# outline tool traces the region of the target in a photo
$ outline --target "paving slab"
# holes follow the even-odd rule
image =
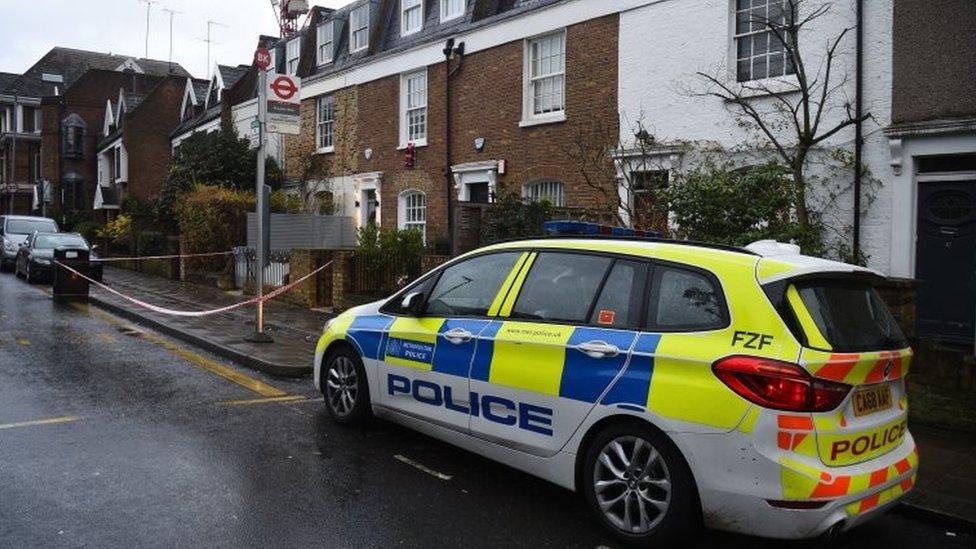
[[[941,520],[949,525],[971,532],[976,532],[976,434],[956,431],[914,423],[909,427],[918,446],[920,455],[920,468],[915,488],[906,497],[903,503],[923,517]]]
[[[190,342],[238,363],[278,376],[297,377],[308,375],[312,370],[315,344],[324,324],[332,315],[278,302],[269,302],[265,307],[265,331],[274,339],[273,343],[252,343],[244,340],[245,336],[254,332],[255,306],[247,306],[236,310],[203,317],[180,317],[148,310],[119,297],[101,288],[93,287],[91,291],[91,303],[135,322],[150,326],[171,336]],[[246,297],[206,286],[173,280],[113,267],[105,267],[104,282],[121,293],[151,304],[175,310],[195,311],[212,310],[246,300]]]

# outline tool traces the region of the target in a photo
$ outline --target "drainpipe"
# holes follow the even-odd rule
[[[448,254],[453,257],[455,250],[455,241],[453,195],[453,178],[451,158],[452,158],[451,143],[452,136],[451,129],[451,59],[454,47],[454,38],[449,38],[443,51],[445,56],[445,169],[444,173],[446,186],[445,185],[448,226]]]
[[[863,0],[857,0],[856,5],[856,60],[855,83],[855,117],[857,121],[855,125],[855,148],[854,196],[853,239],[852,250],[854,259],[859,260],[861,250],[860,233],[861,218],[860,220],[862,176],[863,124],[861,120],[863,108]]]

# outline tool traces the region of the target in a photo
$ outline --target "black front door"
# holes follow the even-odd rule
[[[919,336],[972,345],[974,341],[974,319],[976,313],[976,213],[976,180],[943,182],[919,182],[916,269],[916,276],[918,280],[917,325]]]
[[[471,183],[468,188],[469,192],[469,201],[473,203],[489,203],[490,201],[489,186],[487,182],[481,183]]]

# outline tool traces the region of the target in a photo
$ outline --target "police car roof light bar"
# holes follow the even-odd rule
[[[635,240],[707,248],[751,255],[760,255],[753,251],[738,247],[720,244],[681,240],[677,240],[665,237],[656,232],[605,225],[595,223],[569,220],[543,222],[543,234],[549,238],[583,238],[606,239]],[[508,241],[532,240],[532,237],[513,239]]]

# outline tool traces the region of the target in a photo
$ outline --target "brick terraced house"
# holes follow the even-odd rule
[[[167,179],[170,156],[170,134],[180,122],[186,78],[168,75],[144,93],[129,91],[123,87],[119,89],[117,99],[107,101],[98,146],[97,184],[94,188],[93,210],[117,210],[128,196],[145,201],[157,198]]]
[[[73,189],[88,184],[88,190],[93,190],[94,172],[90,173],[90,179],[81,179],[83,168],[72,170],[69,166],[78,162],[82,153],[94,164],[96,133],[88,128],[100,128],[102,111],[107,97],[117,95],[120,83],[87,83],[83,94],[78,87],[70,99],[66,99],[67,90],[92,69],[113,75],[107,80],[118,79],[151,79],[171,74],[189,76],[179,65],[156,60],[57,47],[51,50],[23,74],[11,79],[8,74],[0,78],[0,171],[0,180],[17,184],[17,192],[13,195],[16,213],[29,213],[36,208],[36,187],[43,179],[53,183],[72,179]],[[61,140],[68,138],[66,119],[76,113],[84,122],[79,135],[77,125],[71,135],[80,139],[81,152],[60,158]],[[4,212],[8,211],[10,195],[3,193],[0,206]],[[56,190],[52,199],[60,205],[60,191]],[[70,110],[77,105],[79,114]]]
[[[278,46],[279,71],[303,77],[302,134],[286,139],[285,172],[297,191],[316,197],[334,213],[354,217],[360,226],[373,222],[384,227],[415,228],[424,232],[428,244],[444,252],[476,246],[481,204],[490,203],[499,192],[515,192],[532,199],[545,199],[562,208],[587,208],[602,195],[588,184],[568,152],[580,136],[588,136],[593,122],[608,126],[616,140],[618,12],[629,2],[485,0],[391,1],[361,0],[336,10],[314,8],[305,31]]]

